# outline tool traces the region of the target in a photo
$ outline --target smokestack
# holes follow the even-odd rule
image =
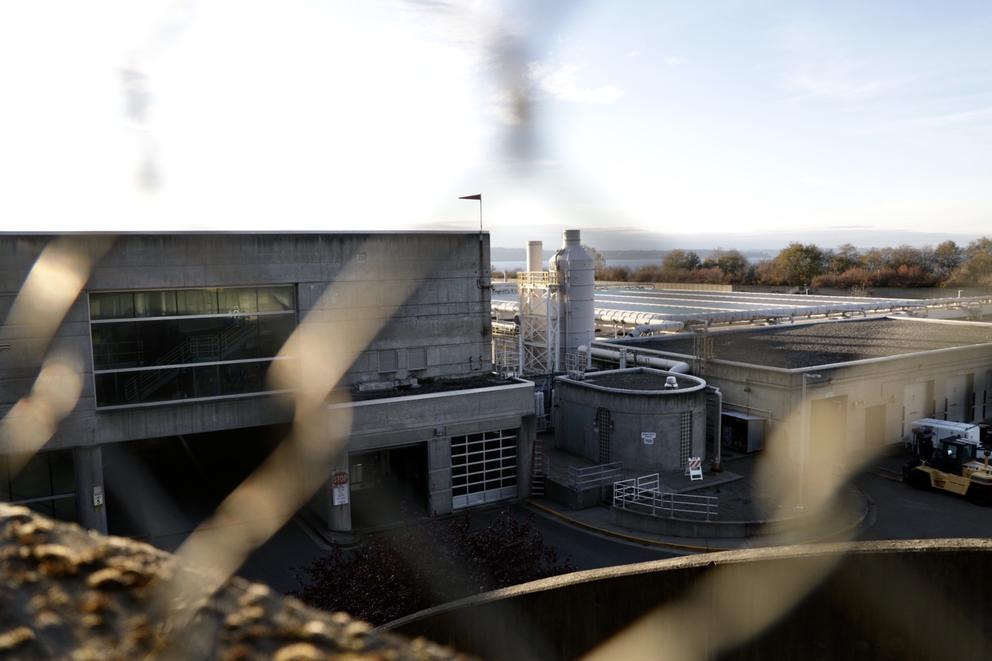
[[[527,257],[526,270],[530,272],[543,271],[543,245],[542,241],[528,241],[527,248]]]

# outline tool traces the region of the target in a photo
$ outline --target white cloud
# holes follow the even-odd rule
[[[686,59],[684,56],[678,55],[673,55],[665,58],[665,64],[671,67],[675,67],[685,63]]]
[[[567,64],[557,66],[534,62],[529,66],[529,73],[530,77],[540,89],[555,98],[564,101],[583,104],[593,104],[600,105],[613,103],[624,96],[624,91],[613,85],[608,85],[597,87],[580,87],[577,81],[578,66]]]

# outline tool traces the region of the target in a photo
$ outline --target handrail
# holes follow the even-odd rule
[[[698,517],[705,517],[705,521],[710,521],[719,514],[719,499],[715,496],[673,493],[660,491],[660,479],[658,473],[614,482],[613,508],[637,512],[655,517],[676,518],[676,513]]]

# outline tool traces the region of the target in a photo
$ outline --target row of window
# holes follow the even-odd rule
[[[166,319],[147,321],[126,321],[91,325],[94,366],[96,370],[105,370],[163,365],[174,365],[274,357],[295,328],[296,320],[293,314],[263,316]]]
[[[202,366],[97,374],[95,378],[96,392],[97,407],[131,405],[188,399],[249,394],[269,391],[265,377],[272,360]]]
[[[184,289],[90,293],[90,315],[92,320],[124,319],[172,316],[292,311],[296,309],[294,288],[291,284],[282,286],[252,287],[198,288]]]

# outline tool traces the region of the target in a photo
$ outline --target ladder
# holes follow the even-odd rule
[[[545,475],[544,456],[542,442],[539,437],[535,437],[532,448],[531,492],[531,497],[539,497],[544,495],[545,489]]]

